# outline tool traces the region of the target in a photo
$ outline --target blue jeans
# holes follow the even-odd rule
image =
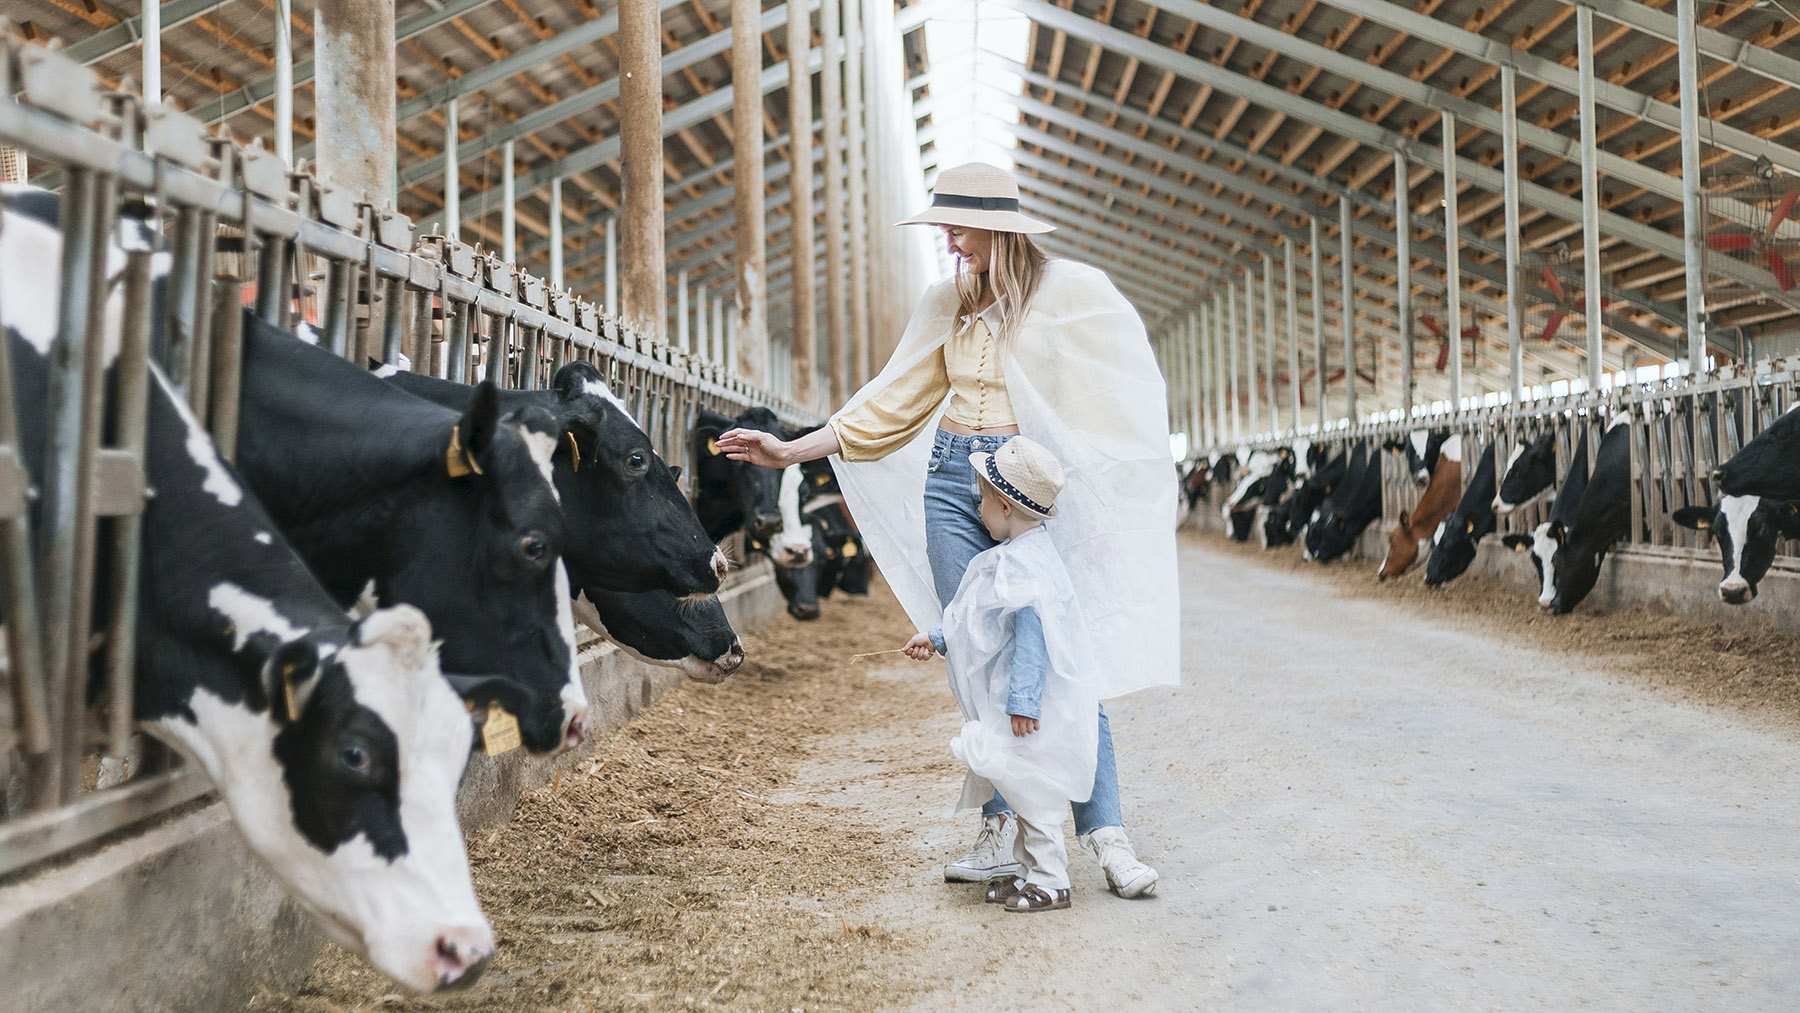
[[[988,533],[978,514],[979,490],[968,455],[974,452],[993,452],[1012,437],[1008,436],[965,436],[938,429],[929,461],[924,500],[927,554],[940,604],[947,604],[954,595],[971,560],[979,553],[998,544]],[[1109,722],[1102,706],[1099,713],[1099,735],[1096,774],[1091,796],[1086,802],[1071,803],[1078,834],[1084,835],[1103,827],[1122,826],[1115,756]],[[1011,808],[998,793],[982,810],[988,816],[1011,812]]]

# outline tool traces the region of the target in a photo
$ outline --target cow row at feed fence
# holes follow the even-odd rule
[[[87,69],[54,52],[0,40],[0,145],[23,153],[56,187],[0,186],[0,600],[7,653],[0,669],[0,877],[12,876],[216,788],[250,847],[328,934],[401,983],[424,990],[471,983],[492,956],[495,941],[473,893],[454,797],[472,748],[554,754],[581,741],[586,719],[575,619],[639,657],[716,683],[744,659],[717,595],[728,562],[679,483],[684,470],[708,511],[707,475],[749,469],[712,454],[695,421],[753,415],[790,432],[812,421],[807,410],[775,399],[451,238],[415,236],[406,218],[332,190],[259,149],[207,136],[194,118],[105,89]],[[829,485],[810,472],[750,503],[752,545],[808,541],[810,551],[777,556],[795,575],[861,553]],[[856,591],[840,564],[828,579]]]
[[[1536,571],[1536,604],[1557,615],[1574,610],[1593,590],[1608,554],[1620,549],[1690,561],[1716,556],[1724,568],[1716,593],[1725,604],[1748,604],[1771,567],[1795,565],[1800,535],[1800,412],[1800,361],[1785,358],[1721,367],[1710,372],[1463,412],[1348,426],[1218,448],[1188,461],[1181,468],[1182,495],[1189,512],[1216,503],[1231,538],[1275,548],[1298,541],[1306,558],[1327,562],[1352,552],[1367,528],[1380,522],[1388,537],[1380,580],[1421,568],[1426,584],[1440,587],[1468,571],[1482,542],[1491,538],[1530,559]]]

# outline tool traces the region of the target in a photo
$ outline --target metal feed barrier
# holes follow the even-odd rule
[[[598,308],[454,239],[416,236],[409,220],[293,171],[267,151],[208,136],[193,117],[105,89],[89,70],[56,52],[0,41],[0,87],[16,101],[0,101],[0,146],[24,152],[34,170],[48,169],[61,194],[62,280],[59,330],[53,342],[45,471],[35,484],[24,470],[9,357],[0,353],[0,608],[4,609],[7,656],[0,693],[0,877],[202,796],[211,783],[132,727],[133,647],[149,363],[153,355],[229,459],[234,455],[239,405],[240,305],[281,326],[313,325],[323,346],[360,364],[376,358],[463,382],[484,376],[507,388],[543,388],[559,366],[580,358],[599,368],[666,458],[693,473],[689,431],[700,406],[731,414],[764,404],[792,425],[813,420],[808,411],[748,386],[723,369],[628,329]],[[154,240],[126,254],[123,275],[107,276],[122,212],[146,220]],[[168,256],[163,342],[152,352],[153,266]],[[108,377],[104,362],[108,299],[123,299],[119,352]]]
[[[1725,366],[1709,373],[1615,387],[1596,396],[1584,393],[1537,399],[1510,405],[1288,434],[1257,441],[1213,448],[1213,452],[1244,447],[1273,450],[1303,437],[1328,446],[1334,452],[1365,439],[1374,451],[1419,429],[1452,431],[1464,436],[1463,487],[1472,479],[1482,451],[1492,442],[1496,456],[1496,479],[1502,477],[1513,450],[1555,426],[1558,485],[1580,440],[1580,427],[1588,428],[1590,465],[1608,422],[1622,411],[1630,416],[1631,529],[1625,544],[1632,550],[1716,563],[1716,552],[1704,536],[1674,524],[1669,515],[1684,505],[1713,503],[1719,498],[1710,473],[1800,400],[1800,358],[1777,358],[1746,366]],[[1404,454],[1383,453],[1383,522],[1396,522],[1401,511],[1413,508],[1421,492],[1407,473]],[[1528,533],[1548,516],[1548,497],[1499,518],[1499,533]],[[1800,561],[1796,543],[1781,542],[1777,552],[1791,563]]]

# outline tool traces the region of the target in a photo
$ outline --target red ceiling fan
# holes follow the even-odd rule
[[[1780,290],[1789,291],[1795,287],[1795,275],[1785,256],[1784,247],[1793,245],[1792,241],[1776,240],[1776,234],[1781,225],[1791,217],[1800,198],[1800,188],[1778,195],[1771,210],[1768,223],[1763,229],[1711,234],[1705,238],[1709,249],[1720,252],[1750,251],[1753,257],[1760,257],[1767,266]]]
[[[1432,333],[1441,343],[1434,371],[1441,373],[1446,371],[1449,359],[1451,343],[1440,322],[1434,317],[1421,315],[1419,319],[1420,324]],[[1462,338],[1473,338],[1480,334],[1479,327],[1469,326],[1462,329],[1461,334]]]
[[[1540,335],[1540,341],[1548,343],[1553,340],[1564,319],[1571,312],[1586,312],[1587,299],[1585,294],[1572,298],[1556,275],[1551,266],[1547,265],[1542,268],[1542,275],[1545,286],[1552,294],[1553,304],[1550,314]],[[1602,312],[1610,304],[1611,300],[1602,298],[1600,305]]]

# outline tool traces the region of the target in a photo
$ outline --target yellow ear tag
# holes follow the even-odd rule
[[[490,703],[487,717],[482,726],[481,731],[484,749],[488,756],[498,756],[519,747],[521,743],[520,727],[516,718],[496,703]]]
[[[720,456],[721,450],[715,438],[708,438],[706,446],[710,456]]]
[[[289,665],[282,668],[281,681],[288,718],[290,721],[297,720],[300,712],[292,682],[293,666]]]
[[[571,448],[572,462],[572,470],[578,473],[581,461],[581,456],[578,444],[573,434],[565,432],[565,435]]]
[[[459,478],[470,474],[481,475],[482,470],[473,456],[462,445],[460,439],[460,424],[453,426],[445,457],[447,474],[452,478]]]
[[[852,558],[859,554],[855,541],[848,540],[843,544],[842,551],[843,558]]]
[[[815,486],[822,486],[828,484],[831,480],[832,476],[828,474],[820,474],[815,477],[814,482]]]

